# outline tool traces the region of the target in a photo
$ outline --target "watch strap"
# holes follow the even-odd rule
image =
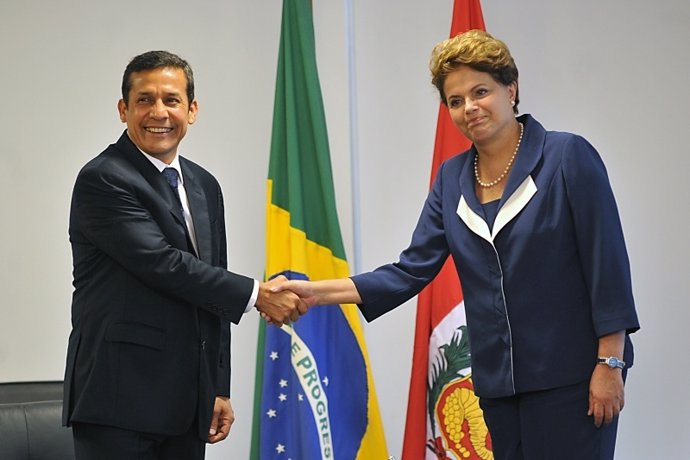
[[[625,362],[618,358],[613,356],[605,357],[597,357],[597,364],[604,364],[609,366],[610,368],[615,369],[617,368],[624,369],[626,364]]]

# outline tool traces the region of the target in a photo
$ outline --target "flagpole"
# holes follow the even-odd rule
[[[361,216],[360,183],[359,155],[358,116],[355,53],[354,12],[354,0],[345,0],[345,37],[347,53],[348,74],[349,115],[350,137],[350,166],[352,213],[353,247],[352,265],[353,274],[361,274]]]

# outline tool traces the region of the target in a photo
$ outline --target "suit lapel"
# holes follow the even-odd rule
[[[470,207],[464,195],[461,195],[456,211],[457,214],[460,218],[471,231],[490,243],[492,243],[493,239],[488,226],[484,219],[483,214],[480,214]]]
[[[186,228],[185,223],[180,207],[172,189],[166,180],[160,172],[138,149],[129,138],[126,131],[125,131],[117,142],[117,147],[127,159],[144,178],[155,191],[157,196],[162,197],[172,214],[178,222]]]
[[[501,200],[500,206],[501,210],[505,206],[507,202],[513,200],[514,193],[520,193],[525,181],[533,172],[541,160],[543,153],[543,149],[545,138],[545,130],[538,122],[528,115],[519,116],[517,120],[524,124],[524,134],[517,158],[508,178]]]
[[[529,202],[533,196],[537,193],[537,188],[531,176],[529,174],[519,186],[501,205],[499,212],[496,217],[492,231],[492,239],[494,239],[500,230],[506,226]]]
[[[499,205],[499,211],[495,219],[492,235],[495,238],[499,231],[503,228],[524,209],[538,190],[532,175],[535,171],[542,158],[546,132],[543,127],[529,115],[524,115],[517,118],[524,124],[524,135],[517,158],[509,177]]]
[[[117,148],[122,154],[133,166],[136,171],[140,174],[153,190],[153,195],[161,198],[177,223],[181,226],[187,238],[186,242],[182,243],[183,240],[172,243],[177,247],[193,252],[193,246],[190,246],[189,235],[179,202],[168,182],[160,172],[141,152],[131,140],[125,130],[116,144]],[[194,214],[193,205],[190,205]],[[185,179],[189,173],[185,173]]]
[[[472,232],[491,243],[492,241],[491,233],[487,224],[484,219],[484,213],[474,190],[474,173],[473,171],[474,157],[478,154],[473,144],[469,151],[465,154],[467,157],[461,170],[458,180],[461,195],[457,206],[456,213]]]
[[[185,189],[189,203],[196,236],[196,241],[200,259],[208,263],[212,263],[211,236],[211,230],[207,199],[199,182],[199,178],[195,176],[191,168],[188,167],[186,158],[180,157],[180,164],[183,172]]]

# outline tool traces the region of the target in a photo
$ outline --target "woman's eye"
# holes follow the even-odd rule
[[[462,100],[457,98],[454,98],[449,101],[449,107],[454,108],[460,107],[462,104]]]

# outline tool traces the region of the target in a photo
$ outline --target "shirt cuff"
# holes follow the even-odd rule
[[[249,312],[251,310],[255,307],[256,302],[258,298],[259,286],[259,282],[256,280],[254,280],[254,284],[252,292],[247,305],[245,309],[245,313]]]

